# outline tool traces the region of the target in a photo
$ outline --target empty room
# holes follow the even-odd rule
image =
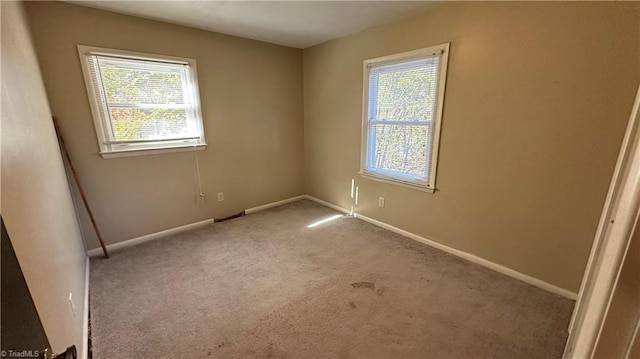
[[[640,229],[636,231],[640,206],[640,2],[267,1],[1,1],[1,73],[2,357],[86,358],[640,358]]]

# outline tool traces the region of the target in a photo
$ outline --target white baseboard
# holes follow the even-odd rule
[[[404,236],[443,251],[480,265],[532,285],[552,293],[557,294],[572,300],[577,300],[577,293],[561,288],[541,280],[477,256],[448,246],[430,239],[417,235],[385,223],[356,213],[355,217],[390,231]],[[306,198],[313,201],[344,213],[349,213],[349,211],[343,208],[311,196],[307,195]]]
[[[573,300],[577,299],[577,294],[568,290],[559,287],[480,257],[448,246],[438,242],[409,232],[377,220],[355,213],[354,216],[365,221],[398,234],[402,235],[443,251],[480,265],[548,291]],[[213,223],[213,218],[202,221],[158,232],[113,244],[107,246],[107,250],[114,250],[139,244],[145,242],[165,237],[169,235],[196,228]],[[264,210],[303,199],[308,199],[335,210],[347,214],[351,213],[350,211],[341,207],[309,195],[303,195],[294,197],[244,210],[246,214],[254,213],[258,211]],[[97,248],[88,251],[89,256],[97,256],[102,254],[102,248]]]
[[[177,233],[201,227],[213,223],[213,218],[201,221],[169,229],[135,238],[112,244],[106,246],[108,251],[116,250],[127,247],[162,238]],[[88,251],[89,256],[99,256],[103,254],[102,248],[96,248]]]
[[[214,219],[208,219],[206,220],[181,226],[150,234],[135,238],[112,244],[106,246],[108,251],[115,250],[139,244],[145,242],[165,237],[177,233],[214,223]],[[247,209],[245,210],[245,214],[253,213],[306,198],[306,194],[294,197]],[[99,256],[103,254],[102,248],[95,248],[88,251],[89,256]]]
[[[89,283],[90,267],[90,263],[89,256],[86,257],[85,282],[84,304],[83,323],[83,344],[82,351],[80,354],[80,359],[88,359],[89,332]]]
[[[299,195],[301,196],[297,196],[282,200],[255,207],[250,208],[245,210],[245,214],[249,214],[264,210],[275,207],[285,204],[293,202],[306,198],[306,195]]]

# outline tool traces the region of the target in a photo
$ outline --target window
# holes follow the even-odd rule
[[[428,48],[364,61],[364,102],[361,174],[365,177],[433,192],[435,188],[436,165],[445,83],[449,43]]]
[[[203,129],[197,81],[196,62],[192,59],[181,58],[83,46],[78,47],[101,154],[105,158],[198,148],[202,149],[206,146]]]

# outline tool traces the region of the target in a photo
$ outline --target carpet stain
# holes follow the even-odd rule
[[[350,301],[349,304],[349,305],[351,308],[352,309],[356,309],[357,307],[355,303]]]
[[[386,288],[385,287],[381,287],[377,289],[376,292],[378,296],[384,296],[384,294],[386,290]]]
[[[371,282],[355,282],[357,283],[352,283],[351,286],[357,289],[362,288],[370,289],[371,290],[375,290],[375,284]]]

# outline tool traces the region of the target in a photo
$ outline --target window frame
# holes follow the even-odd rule
[[[450,42],[410,51],[364,60],[363,65],[363,96],[361,141],[360,176],[365,178],[431,193],[436,191],[436,176],[444,99],[445,94],[448,59]],[[436,109],[433,121],[433,134],[431,150],[431,164],[428,170],[428,181],[412,180],[395,175],[392,171],[380,170],[371,170],[368,166],[368,159],[375,146],[369,146],[369,79],[372,66],[381,66],[404,63],[434,56],[440,54],[438,74],[438,82],[436,92]]]
[[[82,45],[77,45],[78,53],[80,60],[84,79],[99,147],[99,153],[104,159],[113,158],[185,151],[204,150],[207,146],[205,138],[204,123],[201,111],[201,105],[198,82],[197,64],[195,59],[123,50]],[[199,135],[198,139],[187,140],[133,141],[129,143],[114,144],[110,141],[106,131],[109,124],[103,117],[103,112],[100,105],[99,95],[93,83],[89,61],[91,55],[100,55],[128,59],[148,61],[159,63],[181,64],[188,65],[191,76],[191,87],[187,89],[191,94]]]

